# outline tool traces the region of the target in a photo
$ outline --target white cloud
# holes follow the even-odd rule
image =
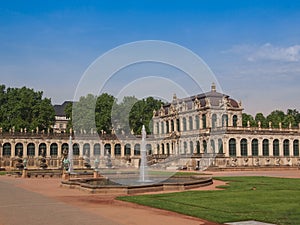
[[[233,46],[230,50],[224,51],[222,52],[225,53],[231,53],[241,55],[249,61],[271,61],[292,62],[299,62],[300,60],[300,45],[295,45],[284,47],[275,46],[269,43],[267,43],[260,46],[252,45],[239,45]]]
[[[275,61],[296,62],[300,61],[300,45],[295,45],[287,47],[276,47],[269,43],[267,43],[255,49],[253,49],[253,52],[249,55],[247,59],[250,61],[268,60]]]

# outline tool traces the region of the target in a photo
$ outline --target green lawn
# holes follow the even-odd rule
[[[254,220],[282,225],[300,225],[300,179],[275,178],[265,177],[223,177],[217,179],[231,182],[228,186],[224,187],[226,190],[216,191],[189,191],[174,193],[152,195],[132,196],[128,196],[118,197],[118,199],[177,212],[188,215],[201,218],[208,220],[222,223],[235,221],[250,220]]]

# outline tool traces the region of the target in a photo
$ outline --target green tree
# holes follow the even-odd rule
[[[253,117],[253,116],[249,114],[243,113],[242,116],[242,126],[247,127],[248,123],[248,121],[250,122],[250,126],[256,126],[256,122]]]
[[[136,135],[141,133],[142,125],[146,125],[145,126],[147,133],[151,133],[152,126],[152,122],[153,110],[158,110],[163,102],[152,97],[148,97],[145,101],[145,99],[140,100],[134,104],[130,113],[129,118],[130,126]]]
[[[97,99],[97,97],[91,94],[86,95],[88,96],[84,96],[80,97],[79,101],[72,104],[72,114],[71,118],[73,129],[78,132],[78,131],[83,132],[87,132],[87,133],[91,131],[91,129],[95,128],[95,107]],[[66,109],[68,116],[70,115],[70,107],[69,105]]]
[[[68,133],[70,128],[74,129],[73,126],[72,120],[73,120],[72,116],[72,112],[73,104],[72,102],[69,102],[66,106],[64,111],[66,115],[67,119],[68,117],[69,119],[67,126],[67,131]]]
[[[280,122],[283,123],[285,116],[284,112],[280,110],[275,110],[273,111],[267,116],[267,120],[268,122],[272,122],[272,127],[278,128]]]
[[[261,126],[262,128],[266,128],[268,127],[268,123],[267,120],[263,114],[264,113],[257,113],[255,117],[256,124],[258,125],[259,120],[261,122]]]
[[[38,126],[39,130],[44,130],[50,128],[54,125],[55,119],[55,114],[54,109],[51,103],[51,100],[47,98],[43,98],[43,92],[36,92],[32,89],[24,87],[20,88],[7,88],[5,91],[5,86],[1,84],[0,89],[0,104],[1,102],[0,110],[1,114],[0,119],[0,125],[5,132],[13,128],[18,132],[21,128],[25,128],[28,130],[35,130]]]
[[[295,109],[288,109],[287,112],[286,117],[284,123],[291,123],[292,127],[294,127],[298,126],[298,125],[300,122],[300,113]]]
[[[112,108],[114,104],[115,100],[115,99],[113,96],[106,93],[103,93],[97,98],[95,111],[95,115],[96,125],[98,133],[102,132],[100,131],[102,130],[106,132],[107,133],[111,133],[112,129],[112,125],[111,118]]]
[[[117,133],[123,133],[128,135],[131,131],[131,129],[129,121],[129,116],[133,106],[134,106],[135,103],[139,101],[136,97],[132,96],[125,96],[122,101],[122,102],[118,104],[116,103],[114,104],[112,112],[112,119],[113,127],[115,128]]]

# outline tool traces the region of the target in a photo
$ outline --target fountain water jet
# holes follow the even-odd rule
[[[69,174],[73,173],[73,155],[72,140],[72,136],[70,135],[69,139],[69,143],[68,156],[69,166],[68,170]]]
[[[141,156],[140,169],[140,173],[139,182],[150,182],[152,181],[148,179],[148,170],[147,166],[146,149],[146,132],[144,124],[142,127],[142,134],[141,151]]]

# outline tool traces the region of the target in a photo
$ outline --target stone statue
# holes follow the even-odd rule
[[[46,155],[45,149],[41,149],[40,157],[39,158],[39,162],[40,168],[45,169],[49,166],[46,164],[46,157],[45,159]]]
[[[68,171],[70,163],[71,162],[67,159],[69,158],[64,158],[63,161],[62,165],[65,171]]]
[[[83,159],[84,163],[83,163],[85,167],[89,169],[90,168],[91,168],[90,160],[89,156],[88,151],[85,151],[85,153],[83,157]]]
[[[297,165],[299,169],[300,167],[300,158],[297,159]]]
[[[287,166],[292,166],[292,162],[291,158],[287,158]]]
[[[244,166],[248,166],[248,163],[249,159],[248,158],[244,158],[243,162],[244,160]]]
[[[259,158],[255,158],[254,163],[255,166],[259,166]]]
[[[157,116],[156,115],[156,110],[154,108],[153,113],[153,117]]]
[[[237,159],[236,158],[232,158],[231,161],[231,167],[236,167],[237,165]]]
[[[270,165],[270,158],[266,158],[266,160],[265,165],[268,166]]]

